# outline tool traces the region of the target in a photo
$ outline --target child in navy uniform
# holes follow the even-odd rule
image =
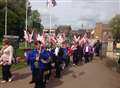
[[[45,88],[46,84],[46,81],[49,80],[50,72],[51,65],[50,67],[51,63],[50,65],[51,61],[50,63],[50,57],[49,59],[50,55],[49,51],[44,48],[43,50],[42,48],[40,55],[38,63],[38,68],[36,68],[36,77],[35,84],[35,88]]]
[[[91,48],[88,41],[87,41],[85,45],[84,46],[83,52],[84,52],[85,63],[88,63],[90,60],[90,56]]]

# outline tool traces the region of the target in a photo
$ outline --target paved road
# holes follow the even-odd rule
[[[59,80],[54,78],[53,76],[47,85],[47,88],[120,88],[120,74],[116,72],[111,70],[111,69],[106,66],[109,66],[105,64],[105,60],[95,60],[90,63],[86,64],[85,64],[75,67],[66,68],[64,72],[63,73],[63,77],[60,79]],[[0,88],[32,88],[34,87],[33,83],[31,86],[28,82],[29,82],[31,78],[31,74],[28,68],[24,68],[24,69],[19,70],[15,72],[14,73],[15,77],[13,82],[12,83],[0,84]]]

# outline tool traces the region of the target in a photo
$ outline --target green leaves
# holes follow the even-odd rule
[[[31,19],[33,21],[39,21],[40,15],[40,14],[37,10],[33,10],[32,12]]]
[[[32,12],[31,19],[32,24],[31,22],[32,27],[36,29],[36,31],[41,33],[43,29],[43,25],[41,23],[40,13],[36,10],[33,10]]]
[[[19,38],[23,38],[23,31],[25,27],[26,13],[26,0],[7,0],[7,8],[8,8],[7,15],[7,34],[10,35],[17,35],[21,37]],[[43,26],[41,24],[40,14],[37,10],[33,10],[32,12],[31,7],[30,5],[28,8],[28,25],[29,27],[33,27],[33,21],[34,22],[36,26],[34,26],[35,29],[37,29],[37,31],[41,32],[43,28]],[[5,2],[6,0],[0,0],[0,37],[3,37],[5,29],[5,12],[6,2]],[[31,14],[31,18],[30,20],[30,16]]]
[[[25,7],[26,0],[7,0],[7,9],[8,7],[7,16],[7,27],[8,35],[17,35],[21,36],[21,32],[20,32],[24,27],[25,23],[25,19],[26,5]],[[6,5],[5,0],[0,0],[0,36],[1,38],[4,34],[5,24],[5,7]]]
[[[110,22],[110,27],[112,28],[112,32],[114,39],[120,39],[120,15],[116,15]]]

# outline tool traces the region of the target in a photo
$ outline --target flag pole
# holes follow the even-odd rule
[[[28,25],[27,27],[28,21],[27,17],[28,13],[28,0],[26,0],[26,16],[25,25],[25,29],[27,33]],[[25,48],[27,48],[27,41],[25,41]]]
[[[49,10],[50,20],[50,34],[48,35],[52,35],[51,34],[52,22],[51,10],[51,6]]]
[[[25,28],[27,32],[27,25],[28,21],[27,23],[28,18],[27,20],[28,8],[28,0],[26,0],[26,21],[25,19],[26,27]]]
[[[5,13],[5,35],[7,35],[7,14],[8,10],[7,5],[7,0],[4,2],[6,2]]]
[[[52,19],[51,12],[52,6],[53,8],[56,4],[56,1],[54,0],[47,0],[47,5],[49,9],[48,8],[49,12],[49,21],[50,19],[49,26],[50,26],[49,29],[50,27],[49,31],[49,35],[51,35],[52,23]]]

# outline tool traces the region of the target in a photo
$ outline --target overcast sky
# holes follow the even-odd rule
[[[42,20],[42,24],[46,27],[49,27],[50,19],[50,13],[52,17],[52,25],[70,25],[74,28],[72,29],[77,29],[82,27],[82,23],[84,28],[88,27],[92,27],[94,26],[96,22],[102,22],[106,23],[114,16],[119,13],[120,13],[120,0],[56,0],[57,4],[56,6],[50,9],[48,8],[46,4],[47,0],[29,0],[31,3],[32,9],[36,9],[40,12]]]

